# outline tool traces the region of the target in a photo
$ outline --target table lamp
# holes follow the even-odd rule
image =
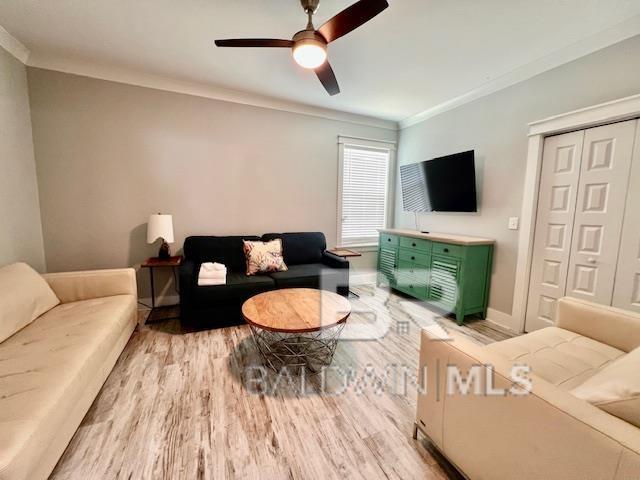
[[[154,243],[159,237],[163,241],[157,256],[161,259],[169,259],[171,255],[169,244],[174,242],[174,237],[172,219],[172,215],[158,213],[150,215],[147,228],[147,243],[150,244]]]

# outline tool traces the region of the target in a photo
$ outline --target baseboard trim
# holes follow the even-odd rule
[[[508,314],[488,307],[487,312],[487,321],[496,325],[499,327],[504,329],[515,334],[521,333],[514,328],[514,320],[511,314]]]
[[[350,273],[350,283],[354,285],[375,283],[377,279],[377,272],[372,272],[370,273]]]
[[[504,329],[515,334],[521,333],[514,328],[514,320],[512,315],[490,308],[487,309],[487,321],[496,325],[500,328]],[[352,273],[350,277],[351,286],[371,284],[377,281],[377,272],[368,272],[366,273]],[[179,304],[179,295],[161,295],[156,297],[156,307],[171,306]],[[147,306],[151,306],[151,297],[139,297],[139,302]]]
[[[156,307],[171,306],[179,304],[179,295],[170,295],[164,296],[157,296],[155,300]],[[151,297],[139,297],[138,302],[144,305],[139,305],[142,307],[147,306],[151,307]]]

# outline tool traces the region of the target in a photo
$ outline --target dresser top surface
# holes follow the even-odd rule
[[[496,240],[485,238],[461,235],[440,233],[423,233],[419,231],[406,229],[380,229],[379,232],[394,235],[425,239],[439,242],[463,245],[493,245]]]

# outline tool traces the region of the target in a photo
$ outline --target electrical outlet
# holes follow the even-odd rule
[[[510,217],[508,223],[508,228],[511,230],[518,230],[519,226],[519,217]]]

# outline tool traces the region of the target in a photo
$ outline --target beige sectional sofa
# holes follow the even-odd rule
[[[136,326],[137,294],[134,269],[125,269],[48,274],[41,276],[24,264],[14,264],[0,269],[0,480],[46,479],[55,466],[110,372]]]
[[[486,346],[479,346],[461,335],[434,327],[422,330],[420,364],[428,373],[418,397],[416,427],[462,472],[471,479],[595,479],[628,480],[640,478],[640,349],[640,315],[571,299],[562,299],[558,306],[556,326]],[[526,375],[532,387],[523,390],[525,383],[514,381],[512,365],[528,365],[532,372]],[[468,371],[478,370],[479,395],[468,383],[462,390],[460,380],[469,381]],[[514,386],[519,387],[503,396],[499,389],[507,391]],[[453,375],[456,367],[463,373],[459,378]]]

